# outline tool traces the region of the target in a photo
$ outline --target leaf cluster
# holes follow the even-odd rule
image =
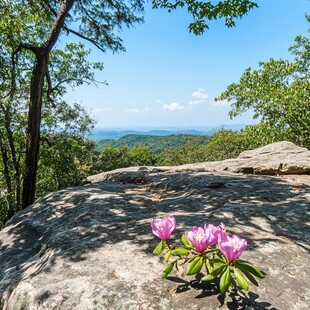
[[[172,271],[175,267],[179,271],[179,266],[187,263],[188,267],[186,273],[188,275],[194,275],[200,273],[204,267],[207,274],[200,281],[211,281],[217,278],[220,278],[219,287],[221,292],[227,292],[231,288],[235,289],[238,288],[248,291],[249,287],[248,281],[258,287],[258,283],[255,277],[264,278],[264,274],[256,267],[250,263],[246,261],[238,259],[230,263],[226,259],[222,254],[218,248],[214,246],[210,247],[202,253],[198,253],[188,240],[184,234],[181,239],[182,245],[171,246],[167,241],[160,241],[159,243],[152,253],[155,255],[161,255],[166,249],[165,260],[167,265],[162,274],[162,278],[166,278]],[[168,263],[171,257],[173,257],[172,262]]]
[[[250,109],[254,110],[254,118],[260,119],[261,124],[249,129],[252,134],[256,131],[257,135],[252,137],[257,141],[264,140],[272,142],[285,139],[305,147],[310,147],[310,137],[309,133],[310,123],[310,40],[308,37],[297,36],[293,45],[289,49],[294,56],[294,61],[270,59],[268,62],[259,62],[259,69],[255,70],[248,68],[241,77],[239,83],[234,83],[228,86],[226,90],[216,99],[221,100],[227,100],[231,103],[232,109],[230,113],[231,118],[235,117]]]
[[[209,22],[213,20],[224,19],[226,27],[235,27],[235,20],[245,15],[254,8],[258,7],[257,3],[253,1],[247,0],[230,0],[216,1],[216,3],[213,1],[205,1],[183,0],[177,0],[173,1],[167,0],[152,0],[153,8],[162,8],[166,9],[170,12],[179,8],[186,8],[188,12],[193,18],[193,22],[190,23],[189,28],[190,32],[192,32],[196,35],[200,35],[204,33],[205,30],[209,28]]]

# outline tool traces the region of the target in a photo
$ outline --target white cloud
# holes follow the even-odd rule
[[[142,109],[138,108],[134,108],[126,110],[126,112],[131,113],[140,113],[152,111],[154,109],[150,109],[149,107],[147,107]]]
[[[194,92],[193,92],[191,96],[197,100],[201,100],[205,101],[208,97],[208,95],[205,91],[204,89],[198,88],[198,90]]]
[[[188,104],[193,106],[194,105],[199,105],[201,103],[205,102],[205,100],[190,100],[192,101],[188,101]]]
[[[172,111],[179,111],[184,109],[184,106],[180,105],[179,103],[173,102],[174,103],[167,104],[163,104],[163,110]]]
[[[162,102],[160,99],[156,99],[155,102],[159,104],[163,103]]]
[[[228,100],[222,100],[216,101],[213,99],[212,105],[215,106],[230,106],[230,102],[229,104]]]
[[[198,88],[198,90],[192,93],[191,96],[193,99],[189,101],[188,102],[189,105],[192,106],[198,105],[205,102],[207,100],[208,96],[204,89]]]

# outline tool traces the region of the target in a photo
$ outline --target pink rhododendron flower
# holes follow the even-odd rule
[[[207,236],[204,228],[194,226],[191,231],[186,231],[185,234],[186,237],[196,249],[199,253],[203,253],[212,243],[213,239],[213,237],[210,231],[209,230]]]
[[[224,235],[226,231],[226,228],[224,224],[222,222],[219,226],[215,226],[211,224],[205,225],[204,228],[206,236],[210,236],[207,238],[209,239],[211,243],[210,245],[213,245],[217,243],[218,241],[219,236]]]
[[[152,233],[156,236],[160,238],[161,240],[166,241],[170,238],[171,234],[175,228],[176,226],[176,221],[173,215],[171,215],[167,217],[162,219],[154,219],[151,221]]]
[[[220,235],[225,235],[226,231],[226,227],[224,223],[220,222],[222,223],[218,226],[220,233]]]
[[[244,239],[242,239],[238,236],[232,235],[234,236],[221,235],[219,238],[218,242],[220,251],[222,252],[230,263],[237,259],[243,252],[246,249],[247,245],[247,241]]]

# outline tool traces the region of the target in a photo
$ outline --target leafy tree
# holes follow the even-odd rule
[[[169,148],[166,150],[160,153],[158,157],[159,165],[180,165],[185,164],[196,163],[205,161],[205,152],[203,146],[198,143],[191,141],[179,146],[173,148]]]
[[[75,71],[62,69],[57,72],[51,70],[53,59],[52,51],[62,33],[72,34],[91,43],[104,52],[108,49],[114,51],[123,50],[121,39],[115,35],[115,30],[121,29],[122,25],[130,26],[135,22],[141,21],[141,17],[137,15],[142,11],[142,3],[138,0],[127,4],[119,1],[86,1],[82,0],[52,1],[47,0],[43,1],[17,0],[19,1],[1,1],[0,12],[3,17],[0,27],[0,42],[6,49],[12,60],[11,76],[8,80],[12,80],[10,88],[14,94],[17,87],[15,77],[20,73],[16,71],[17,66],[21,67],[21,58],[26,58],[29,62],[22,62],[28,66],[24,70],[31,79],[28,91],[29,97],[25,99],[29,102],[29,106],[26,135],[27,139],[26,146],[25,167],[23,183],[23,206],[26,207],[34,201],[35,195],[36,178],[39,155],[40,131],[42,116],[42,107],[45,98],[49,98],[56,88],[60,89],[59,83],[63,84],[65,82],[78,85],[84,81],[80,78],[74,79]],[[63,66],[70,66],[71,57],[67,58],[60,51],[53,56],[63,60]],[[63,81],[53,85],[55,79]],[[87,78],[87,73],[80,72],[83,76]],[[83,46],[80,53],[85,54]],[[29,70],[33,63],[30,75]],[[61,76],[69,74],[69,77]],[[82,67],[85,68],[85,62]],[[77,57],[81,56],[76,53]]]
[[[190,23],[189,28],[190,32],[192,32],[197,35],[203,34],[205,30],[209,28],[208,22],[214,20],[224,18],[226,27],[231,27],[235,26],[235,20],[241,17],[246,14],[252,9],[259,6],[254,1],[248,0],[233,0],[211,1],[178,0],[173,1],[165,0],[152,0],[153,6],[155,8],[161,8],[168,9],[169,12],[181,8],[186,8],[188,12],[193,18],[193,22]]]
[[[206,146],[204,146],[205,153],[205,157],[206,161],[218,161],[227,159],[231,158],[235,158],[242,152],[252,147],[250,143],[242,132],[230,130],[222,130],[209,137],[209,140]]]
[[[42,115],[42,108],[45,95],[49,96],[54,87],[50,69],[51,59],[51,53],[61,34],[65,33],[74,35],[89,42],[104,52],[109,49],[115,52],[123,49],[121,39],[115,34],[115,30],[120,30],[123,25],[130,27],[133,23],[143,21],[140,14],[143,10],[143,0],[136,0],[129,2],[113,0],[107,1],[65,0],[56,1],[46,0],[42,1],[24,0],[1,0],[0,5],[0,11],[2,18],[0,25],[0,44],[6,48],[9,41],[7,52],[10,56],[12,65],[11,74],[10,96],[14,95],[17,85],[15,78],[18,74],[16,67],[22,57],[28,58],[26,74],[31,77],[28,93],[29,108],[27,120],[25,168],[23,182],[23,208],[34,202],[35,195],[37,167],[39,158],[40,130]],[[219,18],[224,18],[227,26],[234,26],[234,19],[243,15],[256,6],[254,2],[248,0],[220,1],[216,4],[212,2],[181,1],[171,2],[164,0],[153,0],[154,7],[171,10],[186,6],[195,21],[190,25],[190,30],[199,35],[208,27],[206,20],[211,20]],[[34,64],[29,75],[30,64]]]
[[[285,139],[306,147],[310,148],[310,137],[309,133],[310,121],[310,39],[302,36],[297,36],[295,40],[295,44],[288,49],[295,56],[293,61],[271,59],[267,62],[259,62],[259,70],[253,70],[249,68],[244,72],[238,84],[234,83],[228,86],[227,90],[219,96],[218,100],[227,100],[232,102],[232,109],[229,116],[234,117],[249,109],[254,109],[254,118],[261,118],[261,123],[252,127],[248,127],[244,132],[257,141],[264,141],[267,143]]]
[[[157,164],[157,156],[154,152],[154,151],[141,147],[136,147],[138,148],[134,148],[129,152],[130,164],[132,166],[153,166]]]
[[[94,164],[92,171],[96,173],[98,173],[104,171],[108,171],[120,168],[130,167],[129,148],[127,147],[113,148],[111,145],[100,152],[98,157],[95,163]]]
[[[196,163],[208,161],[217,161],[236,157],[243,151],[253,147],[252,146],[251,142],[246,135],[242,132],[230,130],[221,130],[209,136],[204,144],[200,144],[198,140],[196,143],[192,142],[185,143],[182,145],[174,148],[170,148],[160,153],[158,161],[159,165],[178,165]]]

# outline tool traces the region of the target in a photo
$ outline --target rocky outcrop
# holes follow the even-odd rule
[[[221,162],[205,163],[175,167],[140,167],[121,169],[89,177],[90,184],[81,187],[69,188],[47,195],[28,208],[15,215],[0,233],[0,309],[84,309],[284,309],[307,309],[310,301],[309,274],[309,214],[310,198],[309,151],[287,142],[282,142],[244,153],[237,158]],[[248,296],[243,296],[233,291],[224,296],[219,294],[216,284],[200,283],[201,274],[195,278],[176,272],[164,280],[159,277],[165,265],[162,259],[151,254],[158,241],[151,235],[150,222],[152,218],[162,217],[168,214],[174,214],[177,220],[177,229],[173,236],[178,238],[186,228],[207,223],[219,224],[222,220],[228,227],[229,233],[235,233],[248,240],[249,246],[243,256],[261,268],[267,275],[258,288],[251,286]]]

